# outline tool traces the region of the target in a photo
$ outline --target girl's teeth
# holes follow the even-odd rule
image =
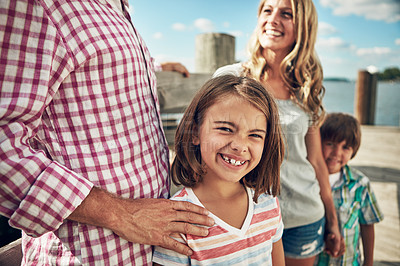
[[[230,159],[224,156],[221,157],[227,162],[233,165],[238,166],[242,165],[246,162],[245,161],[241,162],[242,161],[237,161],[233,159]]]

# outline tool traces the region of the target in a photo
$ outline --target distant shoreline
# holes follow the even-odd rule
[[[324,78],[323,81],[326,82],[356,82],[356,80],[352,80],[347,78]],[[383,83],[400,83],[400,79],[383,80],[379,80],[378,78],[378,83],[382,82]]]
[[[328,78],[324,78],[323,81],[327,81],[342,82],[351,82],[351,80],[346,78],[330,77],[326,77]]]

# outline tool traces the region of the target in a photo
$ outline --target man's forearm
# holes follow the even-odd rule
[[[93,187],[89,194],[86,198],[75,210],[68,218],[68,219],[82,223],[103,227],[110,229],[114,227],[117,220],[118,220],[114,213],[115,208],[118,208],[118,204],[115,202],[120,199],[112,194],[97,187]]]

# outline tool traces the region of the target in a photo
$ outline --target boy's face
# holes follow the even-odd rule
[[[328,168],[329,174],[333,174],[339,172],[343,166],[345,166],[351,158],[353,153],[353,148],[347,145],[345,140],[341,141],[343,142],[322,141],[322,146],[323,156]]]

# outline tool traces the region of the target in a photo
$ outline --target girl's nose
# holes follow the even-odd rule
[[[243,137],[237,136],[235,137],[234,137],[230,145],[232,149],[232,150],[240,152],[246,152],[248,151],[248,147],[246,139]]]

